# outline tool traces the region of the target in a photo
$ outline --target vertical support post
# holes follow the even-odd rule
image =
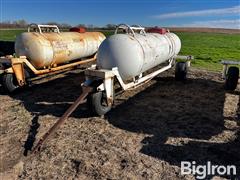
[[[188,68],[190,68],[191,64],[191,60],[187,60],[186,63]]]
[[[227,69],[227,64],[223,64],[222,78],[225,79],[226,79]]]
[[[12,68],[15,75],[17,79],[19,86],[24,86],[26,84],[25,77],[24,67],[23,62],[21,58],[13,58],[11,59],[12,63]]]
[[[108,78],[104,80],[104,88],[106,92],[107,103],[109,106],[113,104],[114,96],[113,98],[114,94],[113,96],[114,92],[113,94],[114,89],[113,85],[114,81],[114,78],[112,77],[110,78]]]

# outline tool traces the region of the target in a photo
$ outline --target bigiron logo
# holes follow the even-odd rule
[[[214,165],[209,161],[204,165],[198,165],[197,166],[196,161],[188,162],[190,161],[182,161],[181,164],[181,174],[183,175],[187,175],[191,174],[196,176],[196,178],[201,179],[205,179],[207,176],[212,175],[236,175],[237,173],[236,166],[234,165],[226,165],[228,166],[222,165]]]

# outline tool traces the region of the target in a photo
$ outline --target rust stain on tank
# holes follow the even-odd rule
[[[42,33],[42,34],[35,32],[26,33],[26,37],[24,34],[24,39],[17,44],[19,44],[19,48],[24,55],[26,55],[30,62],[37,68],[43,68],[44,66],[48,67],[54,64],[58,64],[85,57],[93,55],[96,52],[99,45],[105,38],[103,34],[99,32],[92,32],[80,33],[76,32],[50,33]]]
[[[33,64],[37,67],[41,67],[45,66],[44,60],[40,59],[39,59],[36,64]]]
[[[67,50],[60,50],[62,51],[57,51],[55,52],[53,62],[55,62],[51,64],[56,64],[54,63],[58,64],[62,63],[67,59],[69,55],[69,51]]]

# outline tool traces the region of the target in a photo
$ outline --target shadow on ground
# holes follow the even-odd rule
[[[38,121],[38,116],[34,116],[33,120],[32,118],[32,123],[29,130],[27,140],[25,141],[24,148],[24,156],[27,156],[29,151],[31,151],[34,143],[36,139],[36,136],[38,132],[38,127],[39,129],[40,125]]]
[[[181,166],[181,161],[196,161],[196,163],[204,165],[210,160],[212,164],[223,165],[227,165],[232,164],[237,166],[238,177],[240,170],[240,130],[237,131],[235,140],[227,143],[216,142],[213,136],[218,136],[225,131],[232,130],[225,128],[223,113],[225,97],[225,92],[223,88],[223,84],[218,82],[205,79],[190,79],[187,83],[183,84],[167,78],[158,78],[156,83],[115,108],[108,115],[108,119],[110,123],[119,128],[132,132],[149,134],[149,136],[142,141],[142,145],[141,153],[166,161],[172,165]],[[240,108],[238,103],[238,117],[231,118],[236,122],[239,117]],[[219,139],[223,138],[227,137],[220,137]]]
[[[142,148],[140,152],[167,162],[172,165],[180,166],[181,161],[195,161],[199,164],[205,164],[209,160],[213,164],[224,165],[233,164],[238,167],[238,172],[240,172],[240,132],[236,130],[236,139],[227,143],[217,142],[214,138],[221,135],[224,132],[233,130],[225,128],[223,112],[225,99],[225,92],[223,88],[223,84],[219,82],[202,78],[190,79],[185,83],[175,82],[173,78],[155,78],[156,83],[114,108],[106,116],[109,122],[116,127],[132,132],[150,134],[142,142]],[[69,72],[64,77],[34,86],[27,90],[12,96],[13,98],[21,100],[26,109],[30,112],[39,116],[46,115],[52,115],[58,117],[62,116],[71,103],[74,102],[81,93],[80,85],[83,80],[83,75]],[[29,129],[29,137],[25,147],[27,152],[33,144],[38,125],[37,118],[32,120],[33,130]],[[80,106],[72,115],[72,117],[80,118],[85,117],[89,117],[90,115],[85,106]],[[238,116],[231,119],[236,122],[240,115],[240,106],[238,103]]]
[[[81,83],[84,81],[83,76],[83,72],[68,72],[63,75],[59,74],[64,77],[56,77],[55,79],[47,81],[47,78],[44,80],[48,82],[43,82],[39,84],[35,84],[31,87],[24,89],[22,89],[12,95],[11,94],[12,98],[20,100],[28,111],[35,115],[41,116],[46,115],[50,115],[58,117],[61,117],[70,105],[78,98],[82,91],[81,87]],[[89,115],[84,105],[78,108],[71,116],[79,118],[84,117],[88,117]],[[1,86],[0,94],[5,94]]]

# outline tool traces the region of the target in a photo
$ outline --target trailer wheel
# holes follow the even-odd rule
[[[1,85],[3,81],[3,77],[2,76],[4,75],[0,74],[0,83]],[[0,70],[4,70],[4,68],[3,64],[0,64]]]
[[[175,72],[175,79],[178,81],[182,81],[186,80],[187,70],[187,66],[186,62],[178,62],[176,63]]]
[[[105,114],[111,110],[111,106],[107,106],[106,102],[106,98],[103,97],[103,93],[104,94],[101,90],[101,92],[97,92],[92,94],[88,97],[88,104],[93,112],[95,114],[100,116]]]
[[[19,86],[16,78],[14,74],[12,73],[7,73],[3,75],[2,79],[2,83],[3,87],[8,93],[12,93],[14,91],[19,88]]]
[[[5,91],[9,93],[12,93],[20,87],[18,84],[16,77],[14,73],[7,73],[3,74],[1,82]],[[24,87],[28,86],[30,84],[29,77],[30,79],[30,75],[29,73],[25,68],[24,73],[25,71],[25,77],[26,85]]]
[[[236,89],[238,81],[239,75],[239,71],[238,67],[229,67],[226,77],[225,85],[225,89],[228,90],[232,90],[232,91]]]

